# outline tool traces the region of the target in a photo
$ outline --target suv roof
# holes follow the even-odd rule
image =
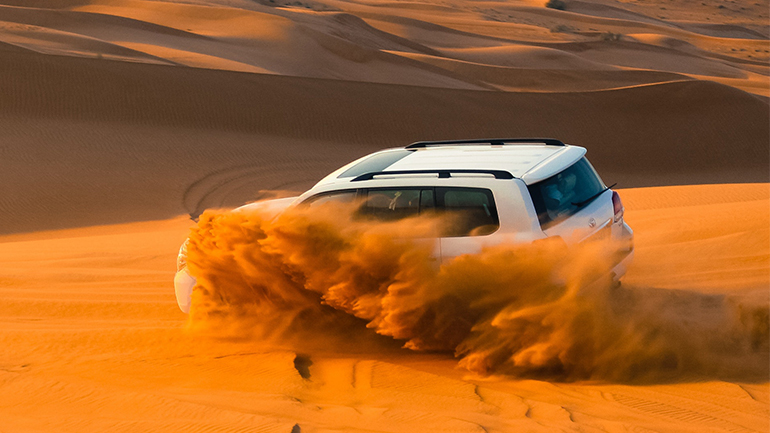
[[[368,155],[341,168],[320,181],[317,186],[332,184],[342,184],[354,181],[364,183],[373,176],[360,176],[368,173],[409,172],[437,172],[441,171],[474,172],[491,175],[490,171],[509,173],[513,177],[521,179],[527,184],[532,184],[556,174],[581,158],[587,151],[582,147],[563,144],[557,140],[545,139],[493,139],[444,142],[418,142],[404,148],[388,149]],[[518,143],[503,145],[499,143]]]

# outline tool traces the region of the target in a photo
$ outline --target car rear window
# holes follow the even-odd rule
[[[605,189],[604,184],[592,166],[586,159],[582,158],[574,164],[554,176],[537,183],[527,186],[542,228],[545,229],[558,223],[575,213]]]

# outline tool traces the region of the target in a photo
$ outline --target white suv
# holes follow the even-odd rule
[[[418,142],[403,148],[388,149],[365,156],[333,172],[300,196],[250,204],[238,209],[245,211],[257,208],[277,214],[292,206],[315,206],[322,203],[362,201],[361,211],[376,219],[391,220],[414,216],[426,211],[452,211],[453,215],[460,215],[460,223],[436,240],[434,255],[445,261],[459,255],[480,252],[483,247],[509,242],[518,243],[559,236],[569,245],[601,237],[618,241],[611,275],[614,281],[619,281],[633,257],[633,232],[623,219],[624,209],[618,193],[606,187],[585,156],[586,149],[553,139],[516,138]],[[175,286],[178,303],[183,312],[189,312],[191,293],[196,281],[186,269],[186,244],[180,250]]]

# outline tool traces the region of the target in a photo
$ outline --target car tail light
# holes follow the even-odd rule
[[[624,207],[622,203],[621,199],[619,195],[616,191],[612,191],[612,199],[614,210],[614,222],[616,223],[622,220],[624,215]]]
[[[177,273],[184,269],[187,265],[187,251],[189,242],[189,238],[185,240],[185,241],[180,248],[177,259]]]

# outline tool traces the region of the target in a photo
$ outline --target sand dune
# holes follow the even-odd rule
[[[688,76],[671,73],[643,70],[594,70],[588,71],[577,69],[532,69],[485,65],[477,63],[411,53],[397,53],[397,54],[429,63],[467,77],[479,80],[494,86],[498,89],[509,91],[540,92],[580,92],[602,90],[609,90],[636,86],[644,83],[653,84],[689,80]],[[734,85],[746,86],[750,85],[747,80],[742,80]],[[761,87],[765,82],[754,84]]]
[[[374,81],[467,88],[478,88],[445,76],[444,70],[414,62],[319,32],[310,26],[301,25],[277,15],[223,8],[197,7],[149,2],[154,7],[140,8],[131,3],[102,7],[90,6],[71,11],[0,7],[0,18],[23,24],[21,32],[29,39],[39,34],[29,25],[46,26],[64,31],[82,33],[84,41],[93,41],[91,51],[83,50],[83,41],[68,47],[60,39],[54,44],[39,40],[37,44],[26,44],[29,48],[40,52],[111,58],[115,49],[139,53],[134,57],[153,59],[164,57],[171,63],[198,67],[316,77],[356,79],[360,81]],[[382,38],[374,43],[400,49],[410,49],[411,44],[394,43],[392,35]],[[336,14],[322,18],[322,23],[340,23]],[[0,39],[10,43],[21,36],[10,35]],[[94,39],[105,40],[103,50],[94,44]],[[246,33],[233,32],[237,28]]]
[[[723,38],[742,39],[756,39],[760,40],[767,39],[767,35],[755,30],[751,30],[738,25],[730,24],[712,24],[696,22],[680,22],[675,23],[679,26],[686,29],[711,36]]]
[[[568,1],[564,10],[547,9],[540,3],[480,3],[473,8],[460,1],[446,4],[423,2],[342,2],[335,0],[294,1],[205,1],[187,2],[128,0],[19,1],[7,0],[0,3],[0,20],[8,22],[0,31],[0,41],[45,53],[152,62],[257,73],[453,88],[522,90],[507,79],[490,79],[490,75],[500,75],[494,66],[515,68],[508,75],[538,70],[586,69],[590,70],[639,69],[687,74],[694,79],[714,78],[721,82],[755,94],[770,96],[768,82],[745,72],[768,77],[768,37],[751,28],[751,19],[764,20],[762,13],[726,23],[709,23],[708,5],[702,4],[704,15],[697,20],[690,10],[678,10],[675,17],[662,17],[637,4],[606,4],[602,2]],[[610,89],[618,86],[601,75],[586,74],[579,77],[559,76],[560,86],[546,85],[554,80],[527,80],[532,91],[559,91],[573,84],[576,89]],[[627,85],[648,84],[656,77],[655,73],[643,76],[626,75]],[[445,66],[457,60],[474,62],[474,73]],[[681,42],[660,44],[660,37]],[[668,82],[663,74],[658,82]]]
[[[567,53],[561,50],[541,47],[509,45],[505,46],[479,48],[449,49],[442,50],[450,57],[482,64],[523,69],[538,69],[593,70],[615,70],[619,69],[603,63],[592,62],[572,53]]]
[[[3,35],[3,42],[44,54],[57,54],[92,57],[95,52],[97,57],[128,61],[139,61],[148,63],[171,64],[163,59],[148,55],[142,52],[76,34],[34,26],[5,22],[0,24],[0,31]]]
[[[375,337],[356,348],[337,346],[333,352],[305,342],[303,346],[270,347],[256,340],[227,341],[185,331],[185,316],[177,310],[169,282],[174,253],[191,223],[183,217],[168,220],[0,237],[1,296],[0,359],[0,413],[5,431],[125,431],[234,430],[302,432],[343,431],[540,431],[588,428],[611,431],[644,430],[665,431],[767,431],[769,389],[766,382],[746,381],[727,382],[711,376],[678,383],[650,383],[643,387],[614,383],[551,383],[534,380],[472,377],[457,369],[452,355],[410,353]],[[627,203],[627,218],[637,231],[637,265],[628,276],[628,288],[647,286],[690,293],[767,297],[770,240],[768,230],[768,184],[633,189],[620,191]],[[661,267],[661,255],[673,260]],[[744,210],[737,215],[729,210],[735,206]]]

